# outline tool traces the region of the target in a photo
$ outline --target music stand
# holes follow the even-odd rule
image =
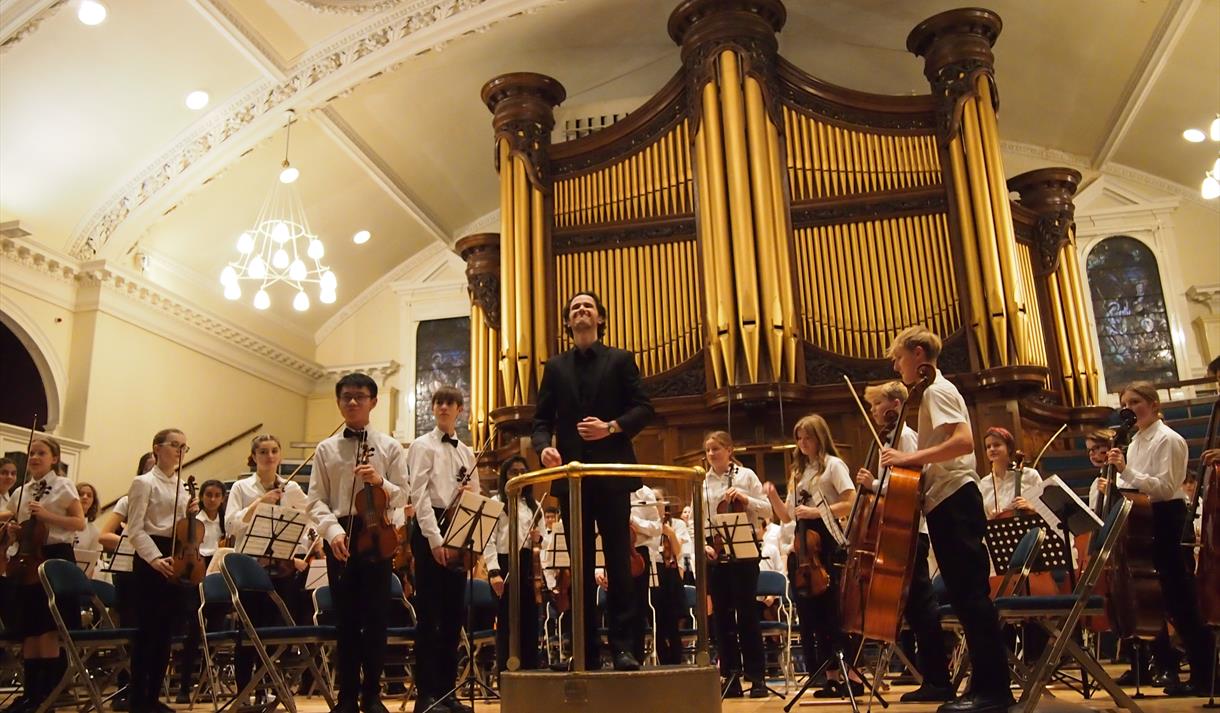
[[[716,513],[710,515],[710,527],[712,536],[719,535],[725,544],[719,562],[727,562],[761,558],[761,548],[747,514],[742,512]]]
[[[1042,516],[1035,514],[1018,514],[1012,517],[989,520],[986,524],[986,539],[988,551],[997,575],[1007,570],[1014,551],[1021,540],[1030,529],[1036,527],[1042,528],[1051,540],[1060,540],[1059,536],[1050,527]],[[1030,572],[1043,572],[1055,569],[1071,569],[1071,561],[1062,547],[1053,546],[1042,550],[1030,567]]]
[[[570,555],[565,531],[561,520],[557,520],[551,532],[550,545],[547,550],[549,554],[550,566],[546,569],[557,570],[570,568]]]
[[[74,549],[74,559],[76,564],[84,573],[88,574],[90,568],[94,566],[98,561],[101,554],[101,550],[82,549],[78,547]]]
[[[118,543],[107,564],[103,567],[102,571],[109,573],[130,573],[134,571],[134,562],[136,554],[134,547],[126,534],[122,534]]]
[[[308,519],[307,513],[303,510],[282,507],[268,503],[261,503],[257,508],[250,527],[238,548],[239,552],[256,558],[285,561],[291,560],[304,534]]]
[[[460,559],[465,552],[480,553],[484,551],[499,519],[504,510],[504,504],[470,491],[462,490],[444,536],[442,548],[455,551]],[[467,675],[423,712],[427,713],[451,696],[458,698],[458,693],[463,686],[468,686],[470,707],[474,708],[475,684],[491,697],[499,699],[499,694],[478,677],[474,657],[474,646],[467,643]],[[467,599],[466,634],[468,642],[474,627],[472,610],[474,571],[474,566],[467,569]]]

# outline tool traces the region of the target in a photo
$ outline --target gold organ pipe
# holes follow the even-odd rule
[[[873,354],[884,353],[884,347],[879,344],[889,332],[889,316],[886,301],[884,297],[884,281],[887,275],[882,267],[883,257],[872,222],[859,224],[862,242],[867,253],[867,261],[869,268],[865,275],[870,289],[870,306],[869,313],[873,319],[872,330]]]
[[[987,330],[986,304],[978,268],[980,261],[977,246],[977,239],[966,179],[962,143],[960,136],[955,136],[951,140],[948,150],[953,185],[952,189],[957,211],[965,271],[970,303],[969,326],[976,339],[983,368],[989,368],[991,363],[990,345]]]
[[[823,304],[829,322],[832,326],[831,333],[831,347],[837,353],[847,353],[846,331],[843,311],[844,307],[841,294],[843,282],[840,278],[841,256],[831,233],[830,226],[816,226],[813,231],[818,235],[822,253],[815,264],[810,266],[812,279],[818,279],[816,272],[817,264],[829,266],[829,281],[822,281],[826,298]]]
[[[693,176],[690,151],[690,143],[688,135],[689,122],[685,121],[682,124],[682,141],[679,145],[679,155],[683,178],[681,195],[683,212],[693,211],[692,196],[690,192],[693,181]]]
[[[650,355],[650,361],[654,374],[664,370],[661,364],[658,334],[659,307],[657,275],[653,268],[653,245],[642,245],[638,250],[644,271],[643,289],[637,294],[638,310],[641,314],[645,329],[644,346]]]
[[[1085,366],[1085,373],[1083,377],[1087,394],[1089,399],[1088,403],[1095,403],[1098,399],[1098,381],[1099,375],[1093,333],[1084,327],[1084,321],[1088,312],[1085,292],[1081,279],[1082,272],[1079,262],[1079,256],[1076,251],[1075,228],[1069,226],[1069,241],[1060,260],[1066,259],[1071,277],[1071,288],[1076,298],[1076,310],[1074,319],[1081,330],[1082,338],[1082,355]]]
[[[669,214],[675,214],[685,212],[681,177],[679,169],[680,161],[679,152],[683,150],[684,144],[681,137],[685,135],[686,122],[682,122],[680,134],[678,131],[667,133],[665,146],[666,152],[664,167],[667,178],[666,183],[669,187]]]
[[[524,159],[515,156],[511,158],[513,177],[513,208],[514,226],[512,240],[514,244],[512,268],[515,272],[516,288],[514,292],[516,319],[514,323],[517,358],[516,365],[519,395],[517,403],[527,403],[529,399],[532,365],[532,313],[530,307],[530,252],[529,248],[530,222],[529,184],[526,174]]]
[[[816,139],[816,128],[813,121],[808,117],[798,114],[800,129],[800,151],[804,160],[806,181],[805,188],[805,198],[823,196],[822,183],[821,164],[818,159]]]
[[[727,384],[736,384],[736,350],[739,336],[737,314],[738,302],[733,299],[732,268],[733,264],[730,246],[729,214],[726,195],[727,185],[723,136],[721,126],[720,99],[716,81],[711,81],[704,86],[703,121],[705,144],[705,154],[708,164],[708,178],[712,235],[715,248],[716,268],[712,273],[717,279],[718,312],[717,317],[718,326],[717,333],[721,335],[723,362]]]
[[[922,216],[904,218],[908,233],[913,236],[915,248],[914,255],[918,256],[923,264],[913,275],[916,286],[916,303],[919,308],[919,319],[926,323],[931,321],[934,316],[934,310],[935,300],[932,294],[931,273],[926,267],[926,262],[930,256],[930,243]]]
[[[514,232],[516,223],[513,176],[513,162],[507,140],[502,140],[500,146],[501,214],[501,297],[502,325],[500,362],[503,373],[506,403],[513,406],[520,403],[516,398],[516,370],[517,354],[514,330],[517,320],[515,297],[517,292],[516,285]]]
[[[659,298],[661,316],[660,331],[664,348],[665,363],[668,369],[677,364],[675,356],[678,345],[677,339],[678,335],[674,317],[679,306],[680,293],[675,293],[674,284],[679,273],[673,242],[655,247],[654,270],[658,277]]]
[[[1061,294],[1068,329],[1067,334],[1070,347],[1072,370],[1072,375],[1078,386],[1078,390],[1083,393],[1089,391],[1085,385],[1087,379],[1083,357],[1087,342],[1079,321],[1076,316],[1080,314],[1081,305],[1076,301],[1076,295],[1070,286],[1071,274],[1067,261],[1062,258],[1067,257],[1066,252],[1061,258],[1058,270],[1060,283],[1069,286]]]
[[[832,273],[832,281],[829,286],[833,293],[832,305],[834,312],[834,322],[839,328],[839,342],[837,346],[841,353],[852,354],[852,349],[850,339],[849,306],[846,300],[849,268],[841,241],[838,239],[837,226],[828,225],[820,227],[824,234],[828,251],[831,257],[830,262]]]
[[[469,426],[474,438],[477,442],[479,431],[478,415],[481,411],[479,385],[479,376],[477,366],[481,364],[480,339],[481,333],[478,303],[471,299],[470,316],[470,345],[471,361],[475,368],[472,368],[471,381],[471,401],[469,413]]]
[[[656,172],[656,156],[659,151],[659,141],[646,147],[643,153],[646,191],[645,198],[645,214],[651,217],[662,214],[657,205],[659,182]]]
[[[766,277],[758,283],[762,323],[761,335],[767,343],[771,377],[778,381],[781,377],[784,343],[784,318],[778,283],[779,268],[776,253],[777,240],[769,162],[770,156],[766,133],[767,119],[760,86],[754,77],[746,76],[744,80],[746,144],[748,150],[750,186],[753,210],[754,238],[759,274]]]
[[[1052,315],[1055,325],[1055,337],[1059,354],[1059,366],[1061,374],[1061,384],[1068,406],[1082,405],[1084,402],[1079,399],[1072,356],[1072,350],[1067,337],[1068,328],[1064,316],[1064,306],[1060,296],[1062,288],[1057,270],[1048,276],[1048,293]]]
[[[1019,363],[1028,363],[1029,334],[1027,299],[1023,293],[1017,270],[1016,246],[1010,204],[998,141],[998,127],[992,102],[990,79],[985,75],[980,75],[976,81],[979,95],[974,104],[977,110],[982,152],[991,199],[1000,264],[1003,271],[1004,291],[1011,329]]]
[[[928,243],[928,247],[931,263],[929,284],[932,290],[938,328],[938,334],[950,334],[949,325],[946,309],[952,302],[949,292],[952,288],[950,267],[945,264],[943,249],[943,233],[940,228],[939,215],[925,215],[920,218],[924,222]],[[935,276],[941,276],[938,280]]]
[[[659,185],[663,187],[659,205],[661,213],[665,215],[672,215],[677,212],[673,206],[672,200],[676,197],[674,189],[675,181],[671,181],[672,174],[669,168],[672,132],[664,135],[658,145],[660,153],[658,163]]]
[[[716,258],[716,229],[712,215],[708,173],[710,163],[705,148],[706,131],[702,129],[696,133],[697,208],[698,212],[697,241],[703,270],[704,312],[706,342],[715,385],[719,387],[725,384],[722,346],[719,329],[720,300],[718,292],[719,270]],[[712,83],[705,86],[705,98]]]
[[[777,127],[766,120],[767,150],[769,159],[772,206],[771,210],[775,223],[775,245],[780,305],[784,328],[783,332],[786,378],[790,381],[796,381],[797,368],[796,364],[800,330],[794,290],[794,271],[791,246],[794,238],[789,207],[791,203],[791,185],[784,184],[786,176],[781,159],[784,154]]]
[[[976,100],[968,97],[963,114],[962,142],[965,152],[969,193],[973,206],[980,253],[980,263],[992,333],[996,348],[995,358],[1000,366],[1009,364],[1008,341],[1008,319],[1004,287],[1004,274],[1001,267],[989,190],[987,185],[985,160],[981,151],[977,111],[974,105]]]
[[[534,384],[540,384],[544,366],[548,354],[547,335],[545,326],[547,290],[546,249],[547,239],[543,192],[531,184],[528,188],[531,199],[532,252],[533,258],[531,279],[533,311],[532,327],[533,337],[533,356]]]
[[[887,316],[885,321],[887,337],[891,337],[907,326],[902,319],[901,312],[902,299],[898,289],[900,277],[897,265],[895,246],[883,224],[874,221],[869,223],[869,228],[877,237],[882,260],[879,268],[883,277],[883,294],[885,303],[883,308]]]
[[[805,337],[811,342],[824,348],[826,344],[825,331],[828,324],[822,312],[822,303],[820,298],[815,292],[820,285],[814,283],[808,266],[817,258],[811,256],[816,249],[816,237],[811,229],[801,229],[796,232],[796,244],[800,293],[802,302],[804,319],[803,328]]]
[[[916,278],[911,268],[911,258],[913,251],[909,243],[898,228],[897,219],[889,218],[881,222],[889,239],[895,246],[895,252],[897,263],[898,286],[900,295],[900,301],[899,305],[903,328],[910,326],[918,322],[917,309],[913,299],[914,288],[913,283]]]
[[[850,296],[854,303],[857,337],[856,356],[865,356],[869,349],[871,324],[871,313],[867,298],[868,292],[868,267],[862,249],[858,223],[854,222],[843,227],[843,237],[849,241],[846,246],[852,260],[852,280],[853,288]]]

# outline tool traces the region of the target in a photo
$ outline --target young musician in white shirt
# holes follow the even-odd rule
[[[535,589],[535,575],[542,576],[534,571],[534,548],[541,546],[543,525],[539,511],[541,506],[533,496],[533,486],[528,486],[521,492],[518,521],[519,552],[513,576],[520,593],[520,670],[530,670],[539,668],[538,631],[539,612]],[[509,549],[509,528],[506,487],[508,480],[529,471],[527,461],[522,456],[513,456],[501,463],[499,470],[498,491],[491,499],[506,503],[505,511],[500,515],[483,555],[489,582],[499,600],[496,629],[497,670],[506,671],[509,648],[509,593],[505,586],[512,564]]]
[[[456,423],[463,409],[463,395],[453,386],[444,386],[434,391],[431,404],[437,427],[414,440],[408,452],[412,502],[416,505],[415,527],[411,535],[416,568],[417,651],[426,651],[429,655],[419,657],[416,669],[418,695],[414,709],[420,713],[440,701],[431,711],[466,713],[471,709],[452,695],[457,673],[457,645],[460,631],[465,621],[466,573],[458,564],[467,553],[445,547],[440,519],[462,488],[478,493],[479,482],[473,450],[456,437]]]
[[[710,543],[703,546],[710,563],[708,570],[708,588],[713,604],[713,617],[717,635],[720,671],[728,686],[723,698],[742,696],[741,674],[751,683],[750,698],[763,698],[767,696],[759,607],[756,599],[759,564],[758,554],[750,558],[734,559],[727,552],[719,556]],[[726,431],[715,431],[706,435],[703,442],[704,453],[709,467],[700,495],[704,498],[705,517],[710,520],[722,502],[736,503],[745,510],[747,527],[770,514],[771,509],[758,475],[732,458],[733,440]],[[726,541],[723,546],[726,550],[732,545]],[[709,537],[715,536],[709,525]]]
[[[802,646],[808,671],[815,671],[836,649],[842,651],[847,661],[854,661],[854,643],[844,635],[838,605],[838,569],[832,565],[838,560],[840,546],[831,534],[824,515],[842,518],[849,514],[856,495],[855,487],[845,463],[839,456],[826,422],[820,415],[812,414],[799,419],[792,433],[797,444],[786,500],[781,500],[774,486],[768,482],[767,493],[773,509],[782,522],[797,521],[793,539],[800,540],[808,529],[819,533],[821,545],[820,558],[830,577],[830,587],[823,592],[815,595],[799,592],[794,585],[794,603],[797,608]],[[837,666],[828,666],[826,686],[812,695],[817,698],[837,698],[846,694]],[[795,544],[788,567],[789,577],[795,577],[797,552]],[[853,679],[850,684],[854,696],[863,691],[862,683]]]
[[[918,689],[902,694],[901,702],[928,702],[947,701],[953,698],[938,601],[932,586],[928,562],[930,543],[926,518],[921,515],[914,567],[908,592],[904,615],[914,636],[919,671],[924,678]],[[903,411],[903,406],[909,395],[908,389],[899,381],[892,381],[885,384],[866,387],[864,395],[873,421],[881,430],[889,425],[890,419]],[[918,451],[918,435],[906,423],[902,423],[897,442],[897,450],[907,452]],[[857,485],[864,491],[876,491],[876,483],[871,472],[862,467],[858,473]]]
[[[975,470],[974,439],[966,403],[957,388],[935,368],[942,346],[941,338],[922,326],[914,326],[898,334],[890,350],[895,370],[908,385],[920,381],[920,367],[933,370],[933,378],[922,394],[918,419],[918,450],[909,453],[887,447],[882,449],[880,467],[923,468],[924,510],[932,545],[949,598],[964,630],[972,666],[972,686],[967,696],[941,705],[940,713],[1002,713],[1013,703],[1007,662],[998,615],[990,597],[988,558],[984,543],[986,521]]]
[[[132,647],[129,702],[131,713],[147,713],[168,709],[159,700],[169,661],[171,641],[184,607],[185,589],[174,581],[172,540],[176,522],[197,511],[197,503],[191,500],[176,472],[184,455],[189,449],[185,434],[179,429],[165,429],[155,435],[152,445],[157,464],[149,471],[135,478],[129,491],[126,532],[136,552],[133,569],[133,592],[138,602],[137,632]]]
[[[1187,518],[1186,496],[1183,487],[1186,477],[1188,450],[1185,439],[1165,424],[1159,411],[1160,401],[1155,386],[1141,380],[1126,386],[1120,394],[1122,405],[1135,413],[1137,432],[1131,439],[1125,455],[1120,448],[1111,448],[1106,460],[1117,471],[1118,487],[1137,489],[1151,499],[1153,519],[1153,556],[1162,590],[1165,613],[1184,643],[1191,669],[1190,681],[1182,683],[1171,682],[1165,689],[1166,696],[1207,696],[1215,654],[1212,633],[1203,622],[1200,614],[1193,565],[1188,566],[1181,543]],[[1098,483],[1098,491],[1104,493],[1108,483],[1102,477]]]
[[[682,662],[683,650],[680,631],[680,620],[683,615],[685,598],[681,570],[681,555],[684,536],[689,539],[684,522],[679,518],[671,516],[672,506],[662,488],[651,488],[652,492],[658,503],[661,533],[653,558],[653,565],[657,570],[657,586],[650,591],[655,612],[655,627],[654,638],[657,660],[660,665],[675,665]],[[673,561],[668,563],[663,555],[667,540],[673,555]]]
[[[1015,510],[1028,514],[1037,513],[1043,486],[1042,478],[1034,468],[1023,466],[1017,473],[1012,467],[1016,450],[1015,438],[1008,430],[1001,427],[987,428],[984,438],[985,453],[989,462],[988,473],[981,478],[979,485],[985,513],[989,520],[1006,511]],[[1021,496],[1016,496],[1016,482],[1019,474],[1021,484]]]
[[[326,439],[318,445],[309,483],[308,505],[324,543],[328,579],[337,612],[339,697],[336,713],[387,713],[380,699],[380,682],[384,664],[390,597],[391,558],[383,558],[377,550],[360,552],[359,541],[365,526],[355,502],[366,486],[384,491],[386,512],[371,514],[388,527],[390,511],[406,504],[407,475],[406,462],[401,444],[391,436],[369,429],[370,413],[377,404],[377,383],[362,372],[341,377],[335,387],[336,402],[346,425],[342,432]],[[361,451],[367,449],[367,462],[362,462]]]
[[[0,520],[7,523],[11,542],[19,542],[23,529],[33,527],[38,520],[47,528],[46,540],[42,547],[44,558],[74,562],[73,542],[86,523],[77,491],[71,480],[58,474],[61,452],[59,443],[50,436],[36,433],[30,446],[26,482],[12,493]],[[58,631],[48,605],[48,600],[40,582],[36,579],[32,584],[12,583],[16,594],[17,615],[7,619],[22,637],[22,655],[24,671],[24,700],[18,699],[8,710],[35,711],[55,688],[66,670],[66,659],[61,657]],[[78,606],[65,606],[61,603],[60,612],[69,628],[80,628],[80,610]],[[9,576],[13,576],[16,560],[10,560]],[[37,567],[37,563],[30,561],[28,567]]]

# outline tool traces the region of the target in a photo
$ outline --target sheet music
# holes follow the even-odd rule
[[[313,591],[329,584],[327,572],[327,562],[323,557],[312,561],[307,571],[305,589]]]
[[[443,546],[452,549],[467,549],[467,544],[475,552],[483,552],[504,509],[504,504],[500,502],[470,491],[462,491],[453,519],[448,530],[445,534]]]
[[[549,559],[548,566],[544,569],[553,570],[570,568],[571,564],[566,535],[563,526],[562,520],[557,520],[552,530],[549,546],[546,550]]]
[[[126,534],[120,536],[120,540],[115,551],[111,556],[109,561],[103,569],[104,572],[119,573],[131,573],[134,569],[134,559],[136,555],[135,549]]]
[[[846,547],[848,544],[847,538],[838,520],[834,515],[828,503],[822,498],[817,508],[822,517],[823,522],[833,540],[841,547]]]
[[[1057,475],[1052,475],[1043,480],[1043,492],[1040,499],[1051,511],[1057,515],[1066,508],[1069,512],[1068,525],[1069,531],[1077,535],[1098,530],[1103,526],[1103,522],[1083,500]]]
[[[265,503],[261,503],[257,506],[251,526],[239,546],[238,551],[251,556],[283,560],[291,559],[303,536],[309,517],[304,510]]]
[[[83,572],[88,573],[93,566],[97,563],[102,553],[101,549],[95,550],[78,548],[74,548],[74,559],[77,565]]]
[[[715,534],[720,534],[725,543],[726,550],[731,560],[748,559],[756,559],[761,557],[761,551],[746,513],[738,512],[734,513],[711,513],[711,524]]]

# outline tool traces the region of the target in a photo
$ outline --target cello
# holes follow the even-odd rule
[[[1151,502],[1148,496],[1135,490],[1119,488],[1116,467],[1108,464],[1105,473],[1107,488],[1102,497],[1102,515],[1107,516],[1123,497],[1132,503],[1126,527],[1119,535],[1104,575],[1109,592],[1106,602],[1108,616],[1118,634],[1123,637],[1153,638],[1157,636],[1164,620],[1164,611],[1161,586],[1154,562],[1154,526]],[[1124,408],[1119,413],[1120,423],[1116,430],[1113,448],[1125,448],[1136,420],[1134,412]]]
[[[1200,458],[1199,472],[1197,477],[1192,514],[1202,507],[1202,519],[1197,570],[1197,584],[1200,600],[1201,615],[1205,624],[1213,627],[1220,626],[1220,461],[1213,462],[1210,467]],[[1208,435],[1204,450],[1216,448],[1220,435],[1220,401],[1219,397],[1213,406],[1209,420]],[[1193,528],[1193,516],[1188,521],[1188,527]]]
[[[893,645],[897,641],[917,550],[919,524],[923,498],[922,470],[904,467],[888,467],[879,474],[877,491],[857,513],[853,506],[852,519],[862,518],[860,523],[848,523],[856,538],[848,542],[840,595],[840,607],[843,631]],[[899,443],[904,415],[911,398],[922,392],[935,376],[934,366],[926,364],[920,367],[918,383],[908,386],[909,395],[895,421],[888,446],[894,449]],[[879,452],[882,444],[867,410],[845,375],[849,388],[866,422]]]

